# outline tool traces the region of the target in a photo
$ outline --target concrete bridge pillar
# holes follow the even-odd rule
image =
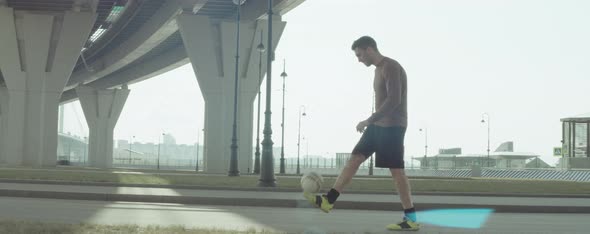
[[[130,90],[125,87],[121,89],[98,89],[87,86],[80,86],[75,89],[80,101],[89,129],[88,162],[91,167],[104,168],[111,168],[113,160],[113,137],[114,129],[130,92]]]
[[[208,17],[189,14],[180,14],[177,20],[187,54],[193,66],[205,103],[204,162],[205,171],[211,173],[227,173],[229,169],[229,164],[231,152],[230,148],[232,135],[234,95],[236,35],[236,22],[215,20]],[[267,24],[265,20],[253,20],[240,22],[238,101],[237,133],[238,143],[238,170],[242,173],[253,172],[253,129],[254,101],[260,87],[258,66],[259,62],[259,52],[255,49],[260,41],[260,30],[266,31]],[[286,22],[277,19],[273,24],[273,50],[275,49],[285,26]],[[263,53],[263,63],[262,72],[266,71],[266,58]],[[263,43],[267,40],[264,33]]]
[[[7,165],[21,165],[39,167],[56,165],[57,157],[57,142],[58,102],[91,29],[96,17],[95,12],[41,12],[19,11],[6,7],[0,6],[0,71],[4,79],[7,90],[2,91],[3,95],[9,98],[0,105],[8,107],[2,109],[2,119],[3,125],[0,147],[0,157]]]

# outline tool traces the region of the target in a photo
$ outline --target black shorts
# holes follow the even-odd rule
[[[374,153],[376,154],[375,159],[375,167],[384,168],[404,168],[404,140],[406,127],[395,126],[391,127],[382,127],[374,125],[369,125],[362,134],[361,138],[353,150],[352,154],[361,154],[368,158]]]

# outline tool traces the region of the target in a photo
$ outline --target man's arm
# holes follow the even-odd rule
[[[366,121],[370,124],[375,122],[382,118],[385,114],[390,112],[396,108],[401,104],[402,93],[401,74],[401,67],[399,66],[391,65],[385,68],[384,81],[385,86],[386,90],[386,98],[384,102],[378,108]]]

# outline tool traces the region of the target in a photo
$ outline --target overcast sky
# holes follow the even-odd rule
[[[308,0],[283,17],[287,25],[277,49],[273,72],[273,125],[275,146],[280,145],[281,81],[279,75],[282,69],[282,59],[287,60],[287,82],[285,151],[288,158],[296,155],[298,107],[305,104],[308,114],[302,121],[302,133],[306,138],[302,145],[310,154],[323,155],[351,151],[361,135],[355,131],[356,124],[370,115],[372,104],[372,82],[374,67],[368,68],[358,62],[350,48],[352,41],[363,35],[369,35],[375,38],[382,53],[400,62],[408,74],[408,93],[409,124],[406,136],[406,151],[408,156],[420,156],[424,154],[424,134],[419,128],[428,128],[429,154],[435,154],[439,148],[462,147],[464,153],[485,153],[487,142],[487,126],[481,122],[483,112],[487,112],[491,118],[491,147],[493,151],[501,142],[514,141],[515,151],[537,153],[550,163],[556,160],[551,156],[553,147],[560,146],[561,130],[560,118],[590,112],[590,68],[587,64],[590,59],[590,1],[578,0],[499,0],[489,1],[455,0],[440,1],[432,0],[364,0],[360,1]],[[115,139],[129,139],[132,135],[140,142],[156,142],[161,131],[172,134],[178,143],[191,144],[197,142],[197,134],[203,127],[203,99],[191,66],[187,64],[177,69],[130,86],[131,92],[115,130]],[[66,131],[78,134],[88,134],[78,101],[66,106]]]

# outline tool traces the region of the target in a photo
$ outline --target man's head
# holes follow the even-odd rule
[[[374,65],[379,54],[376,43],[374,39],[368,36],[363,36],[353,42],[351,49],[355,52],[355,54],[358,59],[358,61],[363,63],[367,66]]]

